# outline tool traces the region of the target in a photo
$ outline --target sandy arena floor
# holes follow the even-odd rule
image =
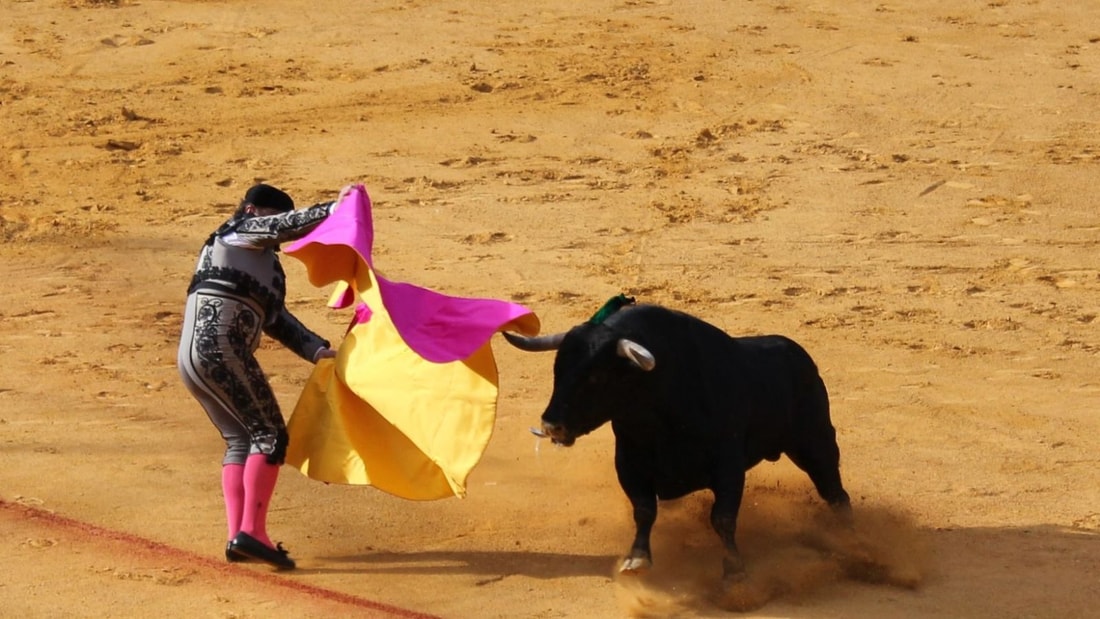
[[[1100,600],[1100,218],[1094,189],[1100,168],[1100,3],[1033,0],[885,2],[720,0],[576,2],[197,0],[4,0],[0,8],[0,333],[0,615],[15,617],[210,617],[217,618],[402,617],[493,618],[614,617],[971,618],[1092,617]],[[656,568],[642,579],[616,577],[616,560],[629,546],[632,524],[612,469],[609,427],[563,450],[530,436],[550,392],[551,357],[520,352],[495,338],[502,388],[495,434],[464,498],[415,504],[369,488],[326,486],[284,468],[269,527],[300,562],[293,574],[223,563],[218,435],[180,383],[174,363],[185,290],[198,247],[252,183],[262,180],[284,187],[303,205],[330,199],[347,182],[364,182],[376,204],[376,266],[389,277],[456,295],[518,300],[539,314],[547,332],[572,327],[619,291],[693,313],[735,334],[782,333],[801,341],[817,359],[832,395],[846,481],[858,512],[855,538],[831,531],[808,481],[785,460],[752,470],[738,534],[752,575],[739,601],[759,608],[738,615],[719,606],[718,538],[707,527],[705,494],[663,505],[655,531]],[[335,341],[349,318],[324,307],[329,291],[311,287],[299,262],[287,257],[293,312]],[[288,414],[311,368],[269,340],[260,354]]]

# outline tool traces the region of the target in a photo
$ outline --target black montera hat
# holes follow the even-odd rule
[[[290,211],[294,209],[294,203],[292,198],[286,193],[279,189],[272,186],[260,183],[250,188],[246,193],[243,202],[250,203],[257,207],[275,209],[281,212]]]

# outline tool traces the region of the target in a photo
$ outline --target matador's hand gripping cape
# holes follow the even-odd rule
[[[335,358],[318,362],[288,422],[289,444],[286,462],[311,478],[330,483],[370,485],[404,498],[426,500],[465,495],[467,476],[479,461],[493,432],[498,392],[498,373],[489,340],[496,331],[505,329],[534,336],[540,328],[537,315],[519,304],[495,300],[452,297],[409,284],[389,281],[375,273],[372,260],[373,230],[370,199],[361,185],[345,197],[339,208],[308,235],[286,248],[285,253],[303,261],[314,286],[339,283],[329,306],[340,308],[356,305],[354,318]]]

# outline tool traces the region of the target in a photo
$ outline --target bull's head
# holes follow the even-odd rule
[[[534,337],[526,337],[505,331],[506,340],[519,349],[532,352],[557,350],[554,367],[554,389],[542,419],[541,436],[548,436],[556,444],[571,446],[577,438],[596,429],[611,419],[615,412],[630,406],[633,401],[643,396],[638,384],[638,371],[649,372],[656,366],[655,358],[646,348],[636,342],[618,335],[606,325],[585,323],[566,332]]]

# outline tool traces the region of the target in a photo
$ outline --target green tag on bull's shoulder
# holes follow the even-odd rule
[[[623,294],[619,294],[606,302],[588,321],[588,323],[596,325],[603,323],[607,318],[625,306],[634,304],[636,300],[632,297],[628,297]]]

